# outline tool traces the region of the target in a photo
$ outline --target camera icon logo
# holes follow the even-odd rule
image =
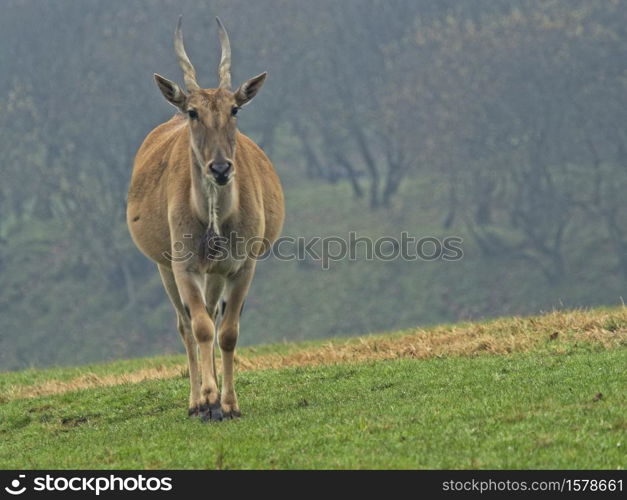
[[[24,479],[26,475],[20,474],[18,479],[15,479],[12,481],[10,486],[4,488],[6,492],[12,495],[20,495],[26,491],[26,487],[24,487],[20,488],[20,481],[19,479]]]

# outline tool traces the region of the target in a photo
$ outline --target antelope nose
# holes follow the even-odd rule
[[[228,176],[232,168],[232,162],[228,161],[224,162],[212,162],[210,165],[210,169],[214,176],[219,177],[224,177]]]

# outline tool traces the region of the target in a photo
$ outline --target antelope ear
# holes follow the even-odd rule
[[[235,92],[235,97],[237,105],[241,107],[249,103],[255,96],[264,83],[267,76],[267,71],[244,82]]]
[[[161,92],[167,101],[174,106],[183,112],[187,100],[187,96],[177,84],[155,73],[154,78]]]

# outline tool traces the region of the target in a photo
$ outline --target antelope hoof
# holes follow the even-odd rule
[[[213,404],[201,406],[199,409],[199,413],[202,421],[204,422],[211,421],[222,421],[224,417],[221,406],[219,402]]]
[[[190,418],[194,418],[199,416],[200,413],[198,405],[194,407],[188,409],[188,415]]]
[[[231,410],[227,411],[223,409],[223,414],[225,419],[233,419],[240,418],[241,416],[241,412],[237,410]]]

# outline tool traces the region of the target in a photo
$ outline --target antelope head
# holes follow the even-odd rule
[[[221,58],[219,66],[219,85],[217,89],[201,89],[197,82],[195,69],[185,51],[181,27],[182,18],[180,16],[175,34],[174,45],[180,67],[183,71],[186,91],[182,90],[177,84],[155,73],[155,81],[166,100],[186,115],[189,127],[193,163],[201,177],[211,185],[218,187],[225,186],[230,183],[236,174],[235,159],[235,151],[238,111],[253,99],[265,81],[267,73],[265,72],[244,82],[234,91],[231,86],[231,51],[228,35],[221,21],[217,18],[221,48]]]

